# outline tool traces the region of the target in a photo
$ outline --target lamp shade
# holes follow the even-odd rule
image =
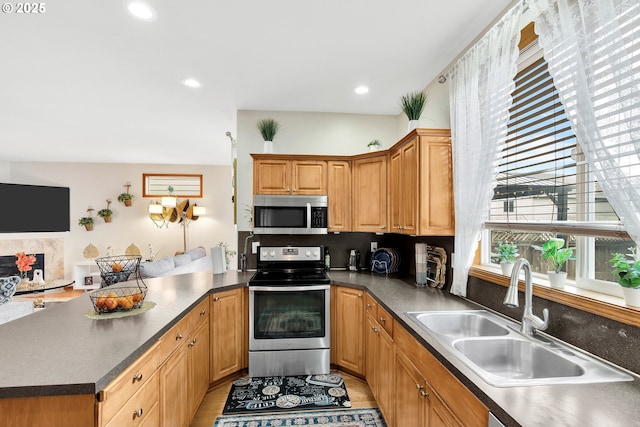
[[[159,204],[153,203],[148,205],[148,212],[151,214],[162,214],[163,212],[163,206]]]
[[[205,215],[206,213],[206,207],[202,206],[194,206],[193,209],[193,214],[194,216],[198,216]]]

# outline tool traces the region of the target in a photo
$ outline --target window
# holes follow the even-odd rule
[[[516,244],[521,256],[530,261],[533,271],[543,274],[552,268],[531,245],[539,245],[553,237],[561,237],[573,248],[578,259],[567,263],[568,280],[575,281],[576,286],[620,296],[621,291],[615,280],[609,260],[614,252],[626,253],[635,244],[624,231],[618,217],[611,207],[585,162],[544,59],[542,51],[536,40],[521,51],[510,117],[507,127],[507,139],[499,166],[499,171],[483,242],[482,263],[490,263],[490,251],[501,242]]]

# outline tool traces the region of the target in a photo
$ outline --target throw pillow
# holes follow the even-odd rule
[[[185,252],[185,256],[187,254],[192,258],[190,259],[195,260],[206,256],[206,252],[205,248],[201,247],[196,247],[198,248],[191,249]]]
[[[186,254],[177,255],[173,257],[175,265],[175,267],[178,267],[192,262],[192,258],[188,253],[184,253]]]
[[[144,262],[140,264],[139,269],[140,273],[142,277],[156,277],[176,267],[175,266],[174,257],[166,257],[152,262]]]

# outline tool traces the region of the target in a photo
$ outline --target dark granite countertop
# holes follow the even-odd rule
[[[84,314],[92,307],[87,293],[71,301],[53,305],[44,310],[0,326],[0,398],[65,394],[92,394],[98,392],[147,349],[184,315],[211,292],[245,286],[254,272],[241,273],[231,271],[218,275],[205,272],[145,280],[149,288],[147,299],[156,303],[156,307],[140,315],[110,320],[89,320]],[[443,291],[427,288],[416,288],[410,281],[377,275],[332,270],[329,274],[333,282],[367,290],[408,330],[470,389],[506,426],[640,426],[640,377],[631,382],[502,388],[490,386],[403,313],[408,311],[474,309],[481,308],[477,304]]]

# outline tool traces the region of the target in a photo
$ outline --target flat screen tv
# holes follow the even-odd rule
[[[43,186],[0,183],[0,233],[45,232],[62,232],[70,230],[70,192],[68,187]]]

